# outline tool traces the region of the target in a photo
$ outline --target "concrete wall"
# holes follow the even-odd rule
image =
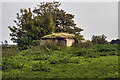
[[[87,40],[81,40],[82,44],[83,43],[87,42]]]
[[[72,44],[76,41],[73,39],[64,39],[60,40],[56,39],[55,40],[51,39],[46,39],[48,40],[42,40],[40,43],[40,45],[45,45],[43,44],[47,41],[51,41],[51,40],[56,42],[57,43],[65,44],[67,46],[72,46]]]
[[[66,39],[66,46],[72,46],[72,44],[76,41],[73,39]]]

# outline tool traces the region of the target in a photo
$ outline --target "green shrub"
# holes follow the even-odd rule
[[[28,49],[32,42],[32,38],[27,36],[28,35],[22,35],[21,39],[20,39],[16,42],[19,44],[17,44],[20,50],[23,50]]]
[[[11,69],[12,67],[10,64],[10,63],[7,58],[3,58],[2,61],[3,59],[2,64],[2,70],[4,70],[4,71],[8,69]]]
[[[70,53],[72,53],[74,55],[79,56],[83,56],[88,54],[92,51],[90,49],[86,49],[82,48],[83,49],[77,49],[73,51],[70,51]]]
[[[86,77],[89,75],[90,78],[91,76],[91,72],[93,72],[93,77],[95,72],[96,73],[98,74],[96,75],[101,77],[98,72],[106,73],[102,76],[104,77],[104,75],[107,76],[108,72],[107,71],[113,70],[113,75],[117,73],[114,72],[117,72],[118,60],[117,61],[118,56],[114,56],[114,55],[118,55],[117,49],[117,45],[105,45],[101,44],[99,45],[94,45],[93,48],[80,48],[68,47],[62,50],[56,49],[58,50],[54,50],[50,48],[48,53],[44,47],[45,46],[34,46],[34,47],[30,49],[24,50],[18,53],[16,52],[17,55],[13,55],[9,57],[7,57],[9,56],[4,54],[4,55],[2,59],[2,63],[3,77],[23,77],[27,77],[31,78],[32,77],[36,77],[36,76],[41,78],[45,77],[47,78],[51,78],[55,76],[63,77],[65,76],[60,74],[63,73],[67,75],[65,77],[71,78],[69,77],[75,78],[76,76],[79,77],[79,74],[83,73],[84,73],[82,78]],[[102,52],[99,50],[103,49],[107,50],[107,52],[103,51]],[[12,48],[11,50],[10,48],[11,52],[9,51],[10,54],[12,54]],[[77,73],[78,71],[79,73],[78,75]],[[6,50],[7,52],[7,49],[3,49]],[[112,63],[110,62],[113,61]],[[106,49],[107,48],[109,49]],[[54,73],[56,74],[53,74]]]
[[[2,70],[8,70],[15,69],[19,69],[23,68],[24,64],[25,63],[17,60],[13,62],[12,59],[3,58],[2,65]]]
[[[88,41],[84,43],[83,42],[75,43],[71,46],[73,47],[78,48],[92,48],[93,46],[93,44],[89,41]]]
[[[42,45],[44,48],[45,49],[49,52],[51,50],[61,50],[65,48],[65,45],[60,43],[56,43],[55,41],[51,41],[47,40],[49,41],[44,41],[44,45]]]
[[[71,51],[69,51],[69,54],[73,54],[75,56],[82,56],[88,58],[88,57],[95,58],[99,57],[103,55],[108,55],[106,54],[105,53],[101,55],[101,52],[96,51],[96,49],[92,49],[82,48],[83,49],[78,49]]]
[[[99,52],[95,53],[96,52],[92,52],[86,55],[83,56],[86,58],[99,58],[100,57]]]
[[[79,63],[80,58],[78,57],[72,57],[67,61],[70,63]]]
[[[34,64],[32,66],[32,70],[35,71],[44,71],[49,72],[53,69],[49,67],[48,67],[43,64],[39,63]]]
[[[59,62],[64,63],[68,63],[69,61],[69,59],[67,58],[61,58],[60,57]]]
[[[58,48],[58,46],[56,42],[52,41],[46,41],[43,46],[44,46],[44,48],[48,51],[53,50],[57,50]]]
[[[94,48],[99,52],[111,52],[112,51],[117,52],[118,50],[118,45],[114,44],[116,45],[106,44],[96,44],[98,45],[94,45]]]
[[[17,55],[20,53],[20,49],[19,51],[18,47],[12,47],[6,48],[8,47],[3,47],[2,50],[2,57],[9,57]]]
[[[50,60],[50,64],[55,64],[59,62],[56,60]]]
[[[39,46],[40,44],[40,40],[33,40],[32,42],[32,46]]]
[[[33,56],[33,60],[47,60],[48,58],[48,56],[40,54],[41,55],[35,55]]]

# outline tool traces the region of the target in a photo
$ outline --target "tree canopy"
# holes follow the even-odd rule
[[[115,39],[117,40],[111,40],[110,44],[120,44],[120,39]]]
[[[36,14],[38,15],[36,16],[41,16],[45,15],[46,12],[51,14],[53,22],[55,26],[55,28],[54,32],[64,32],[77,34],[76,33],[80,34],[81,31],[83,31],[83,29],[76,27],[76,25],[73,20],[74,16],[74,15],[66,13],[63,9],[59,9],[59,6],[62,5],[58,2],[47,2],[45,3],[44,1],[42,4],[41,2],[39,6],[38,4],[38,8],[36,8],[32,11]]]
[[[58,2],[43,2],[41,3],[37,6],[37,8],[35,7],[32,12],[31,9],[32,8],[26,9],[21,9],[19,14],[18,12],[17,15],[17,19],[13,21],[16,23],[16,26],[12,26],[12,27],[10,26],[8,27],[10,30],[11,31],[10,36],[12,37],[11,39],[14,43],[18,43],[18,45],[24,45],[22,44],[30,45],[33,40],[39,40],[45,35],[52,34],[50,33],[56,32],[54,33],[58,32],[62,32],[71,33],[75,34],[80,35],[80,32],[84,30],[83,29],[76,27],[76,25],[73,20],[74,16],[74,15],[66,13],[63,9],[59,9],[59,6],[62,4]]]
[[[95,44],[107,44],[109,42],[105,39],[107,38],[104,34],[102,35],[97,36],[93,35],[92,38],[92,43]]]

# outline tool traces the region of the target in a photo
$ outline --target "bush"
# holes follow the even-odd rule
[[[58,46],[56,42],[50,41],[45,41],[44,45],[42,46],[48,51],[53,50],[57,50],[58,48]]]
[[[64,63],[68,63],[69,61],[69,59],[67,58],[60,58],[59,62]]]
[[[105,49],[107,50],[101,52],[102,49],[94,49],[82,48],[83,49],[76,48],[78,49],[71,50],[67,53],[74,55],[75,56],[82,56],[87,58],[88,57],[96,58],[102,56],[115,55],[119,55],[116,53],[118,52],[114,50],[110,50],[108,49],[109,50]],[[97,48],[97,47],[96,46],[96,48]]]
[[[55,64],[59,62],[56,60],[50,60],[50,64]]]
[[[111,40],[110,44],[120,44],[120,39],[115,39],[117,40]]]
[[[32,42],[32,46],[39,46],[40,44],[40,40],[33,40]]]
[[[20,53],[20,49],[19,51],[18,47],[8,47],[10,48],[6,47],[2,47],[2,57],[9,57],[17,55]]]
[[[75,43],[71,46],[73,47],[78,48],[92,48],[93,46],[93,44],[89,41],[88,41],[84,43],[83,42]]]
[[[40,62],[32,65],[32,70],[35,71],[44,71],[49,72],[53,69],[49,67],[48,67],[44,65],[43,66]]]
[[[28,49],[32,42],[32,38],[30,37],[25,36],[27,35],[22,35],[22,38],[17,41],[18,44],[17,44],[20,50],[23,50]]]
[[[42,45],[47,51],[54,50],[61,50],[65,48],[65,45],[64,44],[56,43],[55,41],[51,41],[47,40],[49,41],[43,41],[44,45]]]
[[[118,52],[118,45],[105,44],[104,45],[98,44],[93,46],[95,47],[94,48],[99,52],[112,52],[110,51]]]

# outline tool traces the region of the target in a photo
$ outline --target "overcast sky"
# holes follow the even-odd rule
[[[117,39],[118,37],[118,3],[116,2],[62,2],[60,8],[64,9],[67,13],[71,13],[71,14],[75,15],[75,16],[74,20],[78,27],[79,27],[85,30],[80,33],[84,36],[84,38],[87,40],[91,40],[92,35],[101,35],[103,34],[107,36],[107,40]],[[0,33],[0,35],[2,38],[0,37],[0,41],[4,40],[8,40],[9,43],[13,43],[12,42],[9,35],[10,31],[9,32],[8,26],[12,26],[15,25],[13,21],[15,18],[16,20],[16,13],[20,11],[21,8],[29,8],[29,7],[33,9],[35,7],[40,3],[38,2],[2,2],[2,8],[0,10],[2,9],[2,16],[0,14],[0,17],[2,17],[2,22],[2,26],[0,25],[0,32],[2,31],[2,33]]]

